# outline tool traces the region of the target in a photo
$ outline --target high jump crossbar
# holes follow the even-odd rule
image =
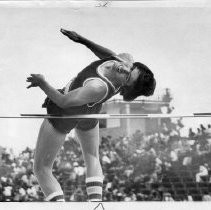
[[[193,113],[189,114],[97,114],[77,115],[60,115],[40,114],[21,114],[18,116],[0,116],[0,119],[6,118],[7,119],[25,118],[26,119],[37,119],[41,118],[52,119],[50,118],[58,119],[62,118],[63,119],[132,119],[151,118],[183,118],[206,117],[211,117],[211,113]]]

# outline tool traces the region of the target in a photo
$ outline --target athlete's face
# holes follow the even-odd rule
[[[133,85],[137,80],[140,74],[140,70],[137,68],[133,68],[135,69],[131,69],[131,71],[127,73],[125,71],[124,79],[125,83],[124,87],[120,93],[120,95],[124,95],[124,91],[127,90],[125,91],[129,91],[129,89],[133,87]]]
[[[127,87],[128,86],[131,86],[138,78],[140,74],[140,70],[136,67],[131,71],[130,72],[129,76],[126,82]]]
[[[130,78],[131,68],[125,65],[123,65],[119,67],[116,73],[117,73],[117,77],[118,77],[122,84],[123,85],[125,85]]]
[[[138,78],[140,74],[140,70],[136,67],[135,68],[125,65],[124,65],[120,68],[119,69],[118,73],[120,78],[122,82],[122,85],[125,86],[132,86],[134,83]]]

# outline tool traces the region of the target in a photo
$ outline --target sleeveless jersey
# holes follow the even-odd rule
[[[107,88],[107,92],[105,96],[99,101],[94,103],[87,104],[80,106],[75,106],[64,109],[59,107],[52,101],[47,97],[43,106],[47,108],[47,114],[63,115],[86,114],[96,114],[100,112],[103,103],[119,92],[120,86],[115,86],[113,80],[112,82],[112,77],[108,77],[116,71],[122,66],[122,62],[118,61],[120,60],[114,56],[112,56],[107,58],[95,61],[81,71],[72,82],[68,84],[65,88],[59,90],[63,95],[70,91],[76,89],[85,85],[89,80],[96,79],[101,80],[105,84]],[[64,119],[48,119],[53,126],[55,128],[61,132],[68,133],[72,129],[79,123],[80,119]]]

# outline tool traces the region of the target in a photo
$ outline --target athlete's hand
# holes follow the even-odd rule
[[[31,75],[29,78],[28,76],[26,81],[31,83],[27,88],[35,87],[39,87],[43,85],[45,83],[45,79],[43,75],[39,74],[31,74]]]
[[[75,42],[79,42],[81,39],[80,40],[81,36],[80,35],[73,31],[69,31],[61,28],[60,30],[62,34],[63,34],[69,38],[73,41]]]

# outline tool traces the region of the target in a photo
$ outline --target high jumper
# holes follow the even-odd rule
[[[149,96],[153,94],[155,89],[156,83],[153,73],[147,66],[139,62],[134,62],[132,56],[127,53],[116,54],[112,51],[89,40],[75,32],[61,29],[61,33],[66,36],[71,40],[86,46],[100,59],[93,62],[79,72],[77,76],[62,89],[57,90],[49,84],[42,74],[31,74],[26,80],[31,84],[26,88],[39,87],[47,96],[43,105],[49,115],[72,115],[76,114],[80,115],[99,114],[103,103],[116,94],[120,93],[125,101],[131,101],[140,95]],[[99,126],[98,119],[62,118],[49,118],[44,119],[39,132],[35,151],[34,164],[34,173],[45,196],[45,201],[64,201],[64,194],[60,185],[52,173],[52,169],[54,161],[58,152],[64,143],[66,135],[73,129],[74,129],[81,146],[86,169],[86,188],[89,201],[102,201],[103,174],[99,158]]]

